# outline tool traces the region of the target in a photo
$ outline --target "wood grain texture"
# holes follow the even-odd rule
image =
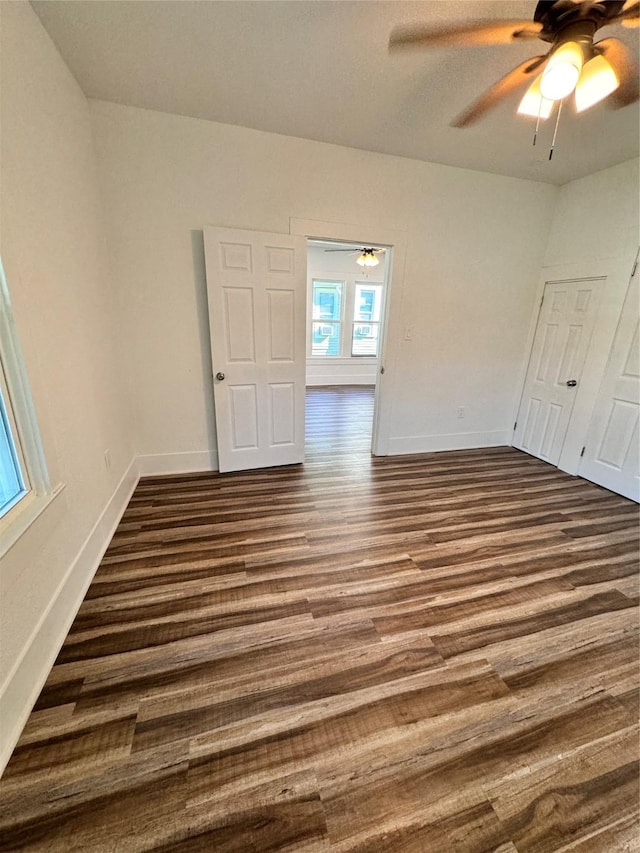
[[[136,489],[0,783],[0,849],[44,851],[253,851],[405,853],[612,853],[638,851],[638,518],[635,504],[508,447],[378,459],[370,457],[372,388],[308,389],[307,453],[305,465],[234,473],[145,478]]]

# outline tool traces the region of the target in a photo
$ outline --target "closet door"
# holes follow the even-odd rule
[[[547,282],[538,320],[513,439],[513,445],[556,466],[558,463],[569,424],[591,337],[602,283],[600,279],[582,279],[569,281]]]
[[[595,406],[579,471],[579,475],[640,503],[639,436],[640,404],[640,343],[639,336],[640,276],[636,268],[630,282],[609,361]]]

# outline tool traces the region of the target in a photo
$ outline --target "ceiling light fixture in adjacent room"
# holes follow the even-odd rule
[[[363,248],[361,255],[356,259],[357,264],[364,267],[376,267],[379,263],[379,259],[376,255],[373,248]]]

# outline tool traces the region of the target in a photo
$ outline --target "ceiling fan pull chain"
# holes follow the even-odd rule
[[[559,102],[557,117],[552,141],[549,156],[549,162],[552,158],[554,149],[557,135],[560,118],[563,102],[561,99]]]
[[[533,141],[533,146],[537,145],[536,144],[539,127],[540,123],[542,107],[543,102],[541,97],[540,99],[538,113],[534,132]]]

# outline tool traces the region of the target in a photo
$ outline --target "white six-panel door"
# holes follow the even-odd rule
[[[640,403],[640,343],[639,336],[640,276],[636,270],[630,282],[609,361],[597,399],[589,430],[584,453],[578,473],[582,476],[636,501],[640,501],[639,437]]]
[[[558,464],[581,376],[592,332],[599,296],[598,278],[575,281],[548,282],[545,288],[516,424],[513,445],[554,465]]]
[[[304,460],[306,254],[306,241],[304,237],[221,228],[206,228],[204,236],[219,467],[221,472],[297,463]]]

